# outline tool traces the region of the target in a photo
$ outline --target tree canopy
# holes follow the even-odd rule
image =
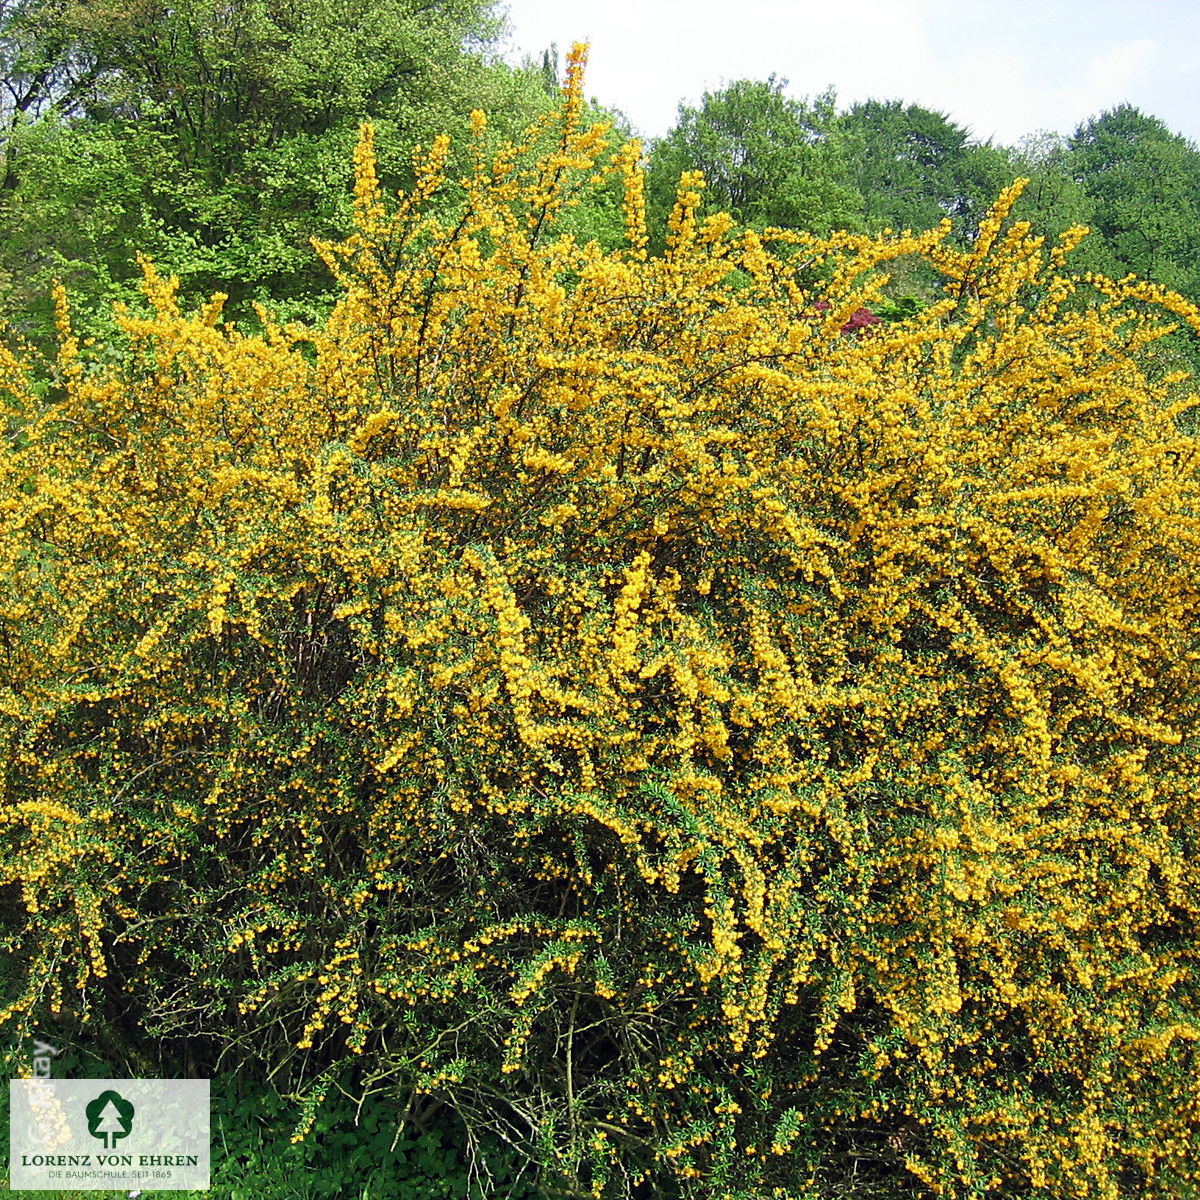
[[[1081,125],[1067,143],[1067,165],[1091,203],[1091,216],[1101,268],[1117,276],[1132,273],[1193,295],[1200,294],[1200,151],[1183,137],[1171,133],[1161,121],[1124,104]]]
[[[652,220],[659,238],[675,196],[676,183],[684,170],[700,170],[704,177],[704,204],[709,211],[727,211],[744,224],[758,229],[775,226],[821,232],[856,227],[856,210],[862,201],[851,185],[835,126],[833,94],[821,95],[810,103],[786,96],[786,81],[773,76],[765,81],[741,80],[704,95],[699,108],[681,104],[676,126],[653,146],[647,184]]]
[[[1006,156],[993,146],[974,143],[966,130],[941,113],[899,101],[870,100],[853,104],[839,119],[839,129],[846,142],[850,175],[863,202],[863,220],[868,229],[929,229],[947,217],[956,224],[959,236],[969,240],[1000,187],[1012,181]]]
[[[483,102],[494,112],[495,130],[521,125],[550,103],[531,73],[508,69],[488,54],[500,27],[489,0],[348,0],[182,0],[170,4],[29,0],[0,13],[0,57],[8,98],[4,161],[8,196],[1,215],[8,233],[0,257],[0,289],[10,311],[41,310],[33,327],[46,328],[48,287],[56,276],[70,284],[82,307],[103,316],[113,299],[131,299],[136,290],[136,251],[149,252],[180,275],[186,293],[203,294],[219,286],[229,294],[232,315],[251,318],[250,300],[293,303],[301,315],[330,288],[322,269],[314,266],[308,239],[335,234],[349,222],[349,155],[361,119],[374,119],[395,151],[380,167],[393,186],[406,186],[413,177],[407,150],[445,130],[463,132],[469,108]]]

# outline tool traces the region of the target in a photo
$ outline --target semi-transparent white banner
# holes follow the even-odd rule
[[[208,1080],[53,1079],[10,1079],[10,1187],[13,1191],[60,1189],[185,1190],[208,1188],[210,1161],[210,1101]]]

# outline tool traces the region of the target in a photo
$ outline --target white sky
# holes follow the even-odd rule
[[[846,0],[515,0],[508,0],[510,27],[507,58],[515,62],[557,43],[562,62],[572,41],[590,41],[586,92],[592,97],[623,112],[643,137],[661,136],[674,124],[679,102],[698,103],[703,92],[740,78],[764,79],[773,72],[787,79],[792,96],[812,96],[832,85],[840,108],[868,98],[899,99],[944,112],[978,138],[1011,145],[1024,135],[1047,129],[1068,135],[1088,117],[1126,101],[1163,120],[1171,130],[1200,143],[1200,0]]]

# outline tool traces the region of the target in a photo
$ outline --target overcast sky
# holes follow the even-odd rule
[[[703,92],[740,78],[786,77],[791,96],[811,96],[833,86],[840,107],[867,98],[900,99],[944,112],[979,138],[1011,145],[1024,135],[1045,129],[1069,135],[1086,118],[1126,101],[1163,120],[1174,131],[1200,143],[1200,0],[1090,0],[1086,4],[1057,0],[709,0],[508,0],[511,31],[507,56],[514,62],[557,43],[562,60],[573,40],[591,42],[586,92],[601,102],[622,110],[643,137],[659,136],[673,125],[680,100],[698,104]]]

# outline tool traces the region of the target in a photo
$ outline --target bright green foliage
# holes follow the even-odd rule
[[[236,1057],[252,1045],[283,1088],[307,1090],[296,1138],[309,1134],[339,1081],[451,1107],[471,1137],[504,1137],[537,1167],[539,1185],[575,1196],[811,1200],[860,1195],[1175,1200],[1200,1186],[1197,789],[1200,785],[1200,445],[1184,424],[1200,400],[1186,379],[1149,371],[1149,355],[1171,325],[1200,330],[1198,310],[1164,288],[1071,273],[1078,229],[1050,247],[1008,216],[1021,184],[1005,189],[965,250],[942,227],[908,238],[756,231],[699,212],[699,179],[681,178],[661,259],[648,256],[640,152],[583,123],[582,53],[575,53],[560,109],[496,155],[474,113],[465,199],[433,209],[451,146],[442,138],[415,161],[415,188],[395,202],[381,188],[370,127],[355,149],[355,235],[321,249],[343,292],[327,322],[245,336],[220,324],[220,297],[187,316],[172,281],[145,267],[149,316],[122,316],[123,342],[100,355],[79,346],[60,295],[61,347],[49,380],[0,355],[6,437],[0,447],[0,944],[9,957],[0,1031],[14,1037],[52,1021],[121,1045],[132,1015],[145,1042]],[[916,256],[942,279],[937,303],[853,337],[840,332],[892,260]],[[613,252],[560,233],[560,218],[615,177],[625,189],[626,244]],[[797,261],[821,264],[821,291],[797,282]]]
[[[409,0],[304,0],[303,5],[276,0],[175,0],[171,3],[69,4],[62,19],[82,44],[91,46],[104,67],[104,85],[87,106],[93,117],[150,117],[169,132],[183,170],[219,188],[255,150],[275,147],[298,135],[320,136],[359,120],[366,111],[392,123],[407,142],[419,140],[453,113],[461,113],[463,68],[472,43],[483,44],[496,32],[486,0],[439,0],[424,4]]]
[[[388,146],[407,147],[447,130],[465,134],[465,113],[478,104],[489,107],[499,134],[521,129],[549,104],[531,73],[515,71],[484,57],[497,28],[486,0],[365,1],[185,0],[170,5],[63,2],[39,4],[33,13],[44,29],[39,52],[60,55],[54,69],[68,77],[77,59],[90,64],[95,81],[68,110],[51,106],[40,121],[18,123],[9,137],[10,195],[1,205],[0,308],[25,333],[43,339],[50,327],[45,301],[55,278],[67,284],[80,301],[77,317],[93,332],[108,336],[104,318],[113,299],[134,300],[137,284],[136,250],[148,253],[180,277],[184,296],[202,297],[219,287],[229,295],[229,315],[253,320],[252,301],[269,300],[277,313],[316,322],[333,305],[327,275],[313,256],[310,238],[340,236],[349,228],[352,181],[349,163],[360,120],[374,118]],[[380,163],[384,178],[397,187],[412,182],[406,150]],[[16,56],[25,26],[13,21],[0,37]]]
[[[863,200],[862,220],[873,233],[885,228],[919,230],[931,228],[947,217],[954,222],[957,235],[970,242],[996,193],[1013,177],[1005,153],[991,146],[972,142],[968,132],[944,115],[914,104],[904,105],[899,101],[869,101],[857,103],[839,118],[839,129],[845,141],[851,180]]]
[[[96,81],[100,68],[94,54],[79,44],[64,15],[74,6],[67,0],[0,0],[0,197],[18,186],[18,156],[13,138],[23,126],[45,116],[68,117],[78,112],[84,97]]]
[[[732,213],[741,223],[756,229],[777,226],[821,233],[855,227],[855,214],[862,201],[848,181],[847,169],[838,141],[831,133],[835,108],[832,95],[822,95],[811,103],[791,99],[783,93],[787,82],[773,76],[767,81],[740,80],[714,93],[705,93],[699,109],[681,104],[677,125],[653,148],[647,186],[653,246],[664,244],[666,219],[674,202],[677,181],[684,171],[700,170],[705,180],[704,200],[707,211]]]
[[[1014,207],[1014,214],[1029,221],[1035,232],[1055,240],[1073,226],[1089,226],[1093,215],[1092,200],[1075,176],[1072,159],[1065,139],[1051,133],[1039,133],[1025,138],[1009,152],[1013,168],[1031,180]],[[1098,232],[1092,229],[1092,234],[1076,253],[1080,263],[1104,251]]]
[[[112,302],[136,297],[134,270],[138,251],[190,264],[203,256],[212,264],[216,253],[171,227],[174,159],[162,134],[151,125],[44,121],[23,128],[13,137],[22,167],[21,183],[3,209],[5,241],[0,257],[0,310],[9,316],[21,334],[37,337],[53,329],[54,309],[48,286],[56,279],[68,285],[77,297],[77,321],[86,328],[110,337],[117,330],[111,318]],[[161,181],[148,187],[148,179]]]
[[[1092,203],[1089,222],[1098,237],[1093,248],[1101,255],[1096,268],[1118,277],[1131,272],[1200,299],[1200,150],[1181,136],[1172,134],[1161,121],[1124,104],[1080,126],[1068,143],[1070,169]]]

